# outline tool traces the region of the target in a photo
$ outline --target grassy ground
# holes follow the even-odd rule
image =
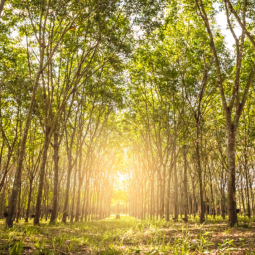
[[[227,226],[227,220],[223,221],[221,217],[214,219],[209,217],[203,226],[198,224],[198,219],[193,219],[187,224],[181,222],[177,223],[173,221],[167,222],[165,220],[157,221],[138,220],[131,217],[121,216],[121,220],[117,220],[113,217],[102,220],[90,222],[69,224],[65,225],[57,222],[54,226],[49,226],[48,222],[42,222],[40,226],[32,226],[32,222],[26,223],[22,221],[11,229],[5,229],[5,220],[0,220],[0,254],[108,254],[174,254],[178,255],[183,254],[255,254],[255,226],[253,219],[243,218],[239,217],[239,225],[231,229]]]

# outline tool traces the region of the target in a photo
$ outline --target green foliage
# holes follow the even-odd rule
[[[24,243],[20,241],[20,242],[15,243],[10,249],[9,252],[10,255],[21,255],[23,250],[24,244]]]

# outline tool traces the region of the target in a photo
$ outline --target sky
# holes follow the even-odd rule
[[[226,17],[225,12],[221,12],[216,15],[216,20],[218,25],[221,30],[222,34],[226,37],[226,42],[228,43],[228,47],[229,49],[233,50],[232,46],[235,42],[235,41],[231,33],[231,32],[227,27],[227,21]],[[241,30],[239,26],[235,24],[236,28],[235,26],[234,30],[238,38],[241,34]]]
[[[232,47],[235,42],[230,30],[227,27],[227,20],[226,15],[224,11],[220,11],[216,16],[216,20],[218,25],[221,30],[222,34],[225,36],[228,48],[232,51],[235,49]],[[137,39],[144,34],[143,33],[143,32],[138,25],[134,29],[134,35],[135,39]],[[235,23],[233,23],[235,26],[234,30],[238,38],[241,34],[241,29],[237,23],[236,21]],[[215,8],[218,8],[216,5]]]

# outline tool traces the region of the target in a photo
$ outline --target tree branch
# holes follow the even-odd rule
[[[217,77],[217,83],[219,87],[221,97],[223,105],[224,111],[227,116],[228,108],[223,87],[223,85],[221,71],[220,64],[217,52],[216,50],[213,36],[208,19],[207,14],[205,11],[202,0],[196,0],[196,3],[197,7],[199,10],[203,19],[208,33],[210,38],[210,46],[213,53],[214,58],[216,67]]]
[[[234,15],[236,19],[241,27],[245,32],[247,36],[251,42],[254,48],[255,48],[255,42],[252,36],[247,30],[245,26],[245,23],[244,25],[234,9],[230,1],[231,0],[226,0],[228,4],[230,10]]]

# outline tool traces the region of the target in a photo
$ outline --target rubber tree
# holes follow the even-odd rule
[[[246,60],[248,53],[244,46],[245,44],[245,39],[246,35],[250,39],[253,46],[255,46],[254,41],[252,41],[249,34],[245,28],[246,20],[247,3],[245,0],[242,12],[242,20],[236,17],[242,29],[241,40],[238,39],[233,27],[234,26],[231,21],[226,0],[225,3],[225,7],[226,19],[230,30],[235,41],[236,59],[235,69],[236,69],[231,86],[232,91],[229,101],[225,88],[226,76],[224,75],[224,71],[222,67],[222,60],[219,56],[219,49],[216,45],[216,41],[219,41],[212,28],[208,14],[209,9],[212,8],[206,1],[200,0],[195,0],[196,7],[198,11],[199,15],[202,19],[206,28],[210,42],[211,49],[214,59],[217,77],[217,83],[222,103],[226,125],[228,149],[227,148],[228,166],[228,205],[229,225],[232,227],[238,222],[236,208],[236,172],[235,168],[236,152],[236,135],[238,128],[239,121],[249,94],[249,90],[254,78],[255,68],[255,63],[253,58],[253,64],[248,64]],[[246,72],[246,81],[241,80],[241,71]],[[244,71],[244,63],[250,67]]]

